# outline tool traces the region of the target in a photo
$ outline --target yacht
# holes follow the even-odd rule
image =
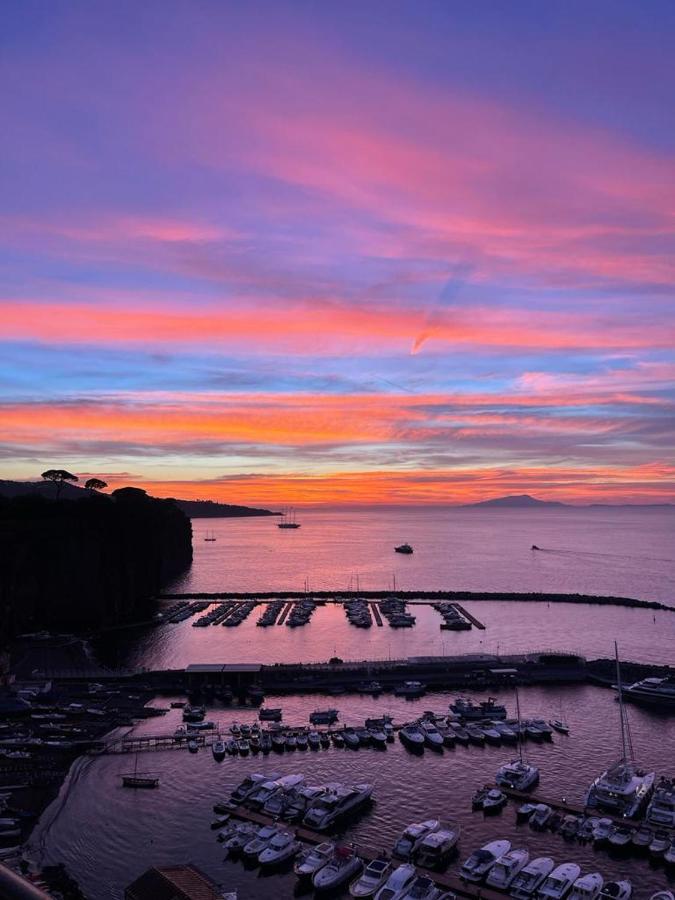
[[[309,717],[310,724],[317,725],[330,725],[335,723],[338,719],[339,715],[339,711],[336,709],[330,708],[332,709],[317,709],[312,712]]]
[[[498,860],[511,850],[511,843],[507,840],[498,840],[486,844],[481,848],[473,853],[465,862],[460,869],[460,877],[471,882],[480,882]]]
[[[460,697],[448,708],[457,716],[467,721],[473,720],[474,721],[485,719],[494,720],[505,720],[507,717],[507,711],[504,705],[497,703],[496,698],[490,697],[486,700],[477,703],[467,698]]]
[[[277,527],[281,529],[297,529],[301,527],[300,523],[296,522],[295,510],[292,509],[282,514],[283,517],[281,521],[277,523]]]
[[[539,769],[535,766],[524,761],[521,756],[521,758],[501,766],[496,775],[496,783],[501,786],[506,787],[520,791],[525,791],[535,786],[539,780]]]
[[[407,725],[400,729],[399,734],[400,739],[408,748],[416,750],[422,750],[425,743],[425,735],[417,725]]]
[[[320,831],[330,827],[340,818],[366,804],[372,795],[372,785],[366,784],[359,784],[350,788],[339,785],[328,791],[311,804],[304,816],[303,824],[308,827]]]
[[[392,871],[392,863],[386,859],[378,858],[371,861],[360,876],[351,883],[349,890],[350,895],[356,898],[371,897],[378,889],[384,885]]]
[[[539,889],[538,896],[541,900],[561,900],[565,897],[581,874],[580,866],[575,863],[568,862],[557,866],[547,877]]]
[[[646,814],[646,821],[654,825],[675,828],[675,781],[669,780],[662,778],[655,790],[653,797],[650,802]]]
[[[400,900],[414,881],[417,875],[415,867],[410,864],[403,864],[393,871],[383,886],[376,892],[374,900]]]
[[[363,869],[363,861],[353,852],[351,848],[342,846],[336,848],[331,859],[315,873],[311,880],[316,892],[327,891],[332,891],[351,879]]]
[[[646,773],[637,767],[633,759],[629,725],[623,701],[623,692],[619,662],[618,648],[615,642],[615,651],[622,748],[622,757],[594,781],[587,794],[586,806],[606,810],[614,815],[629,818],[636,818],[649,801],[654,785],[655,773]]]
[[[305,786],[289,790],[285,798],[284,808],[281,813],[282,817],[287,821],[292,822],[300,821],[311,804],[326,792],[325,786]]]
[[[277,832],[264,850],[261,851],[258,857],[258,862],[263,866],[269,866],[278,865],[294,857],[299,851],[301,846],[292,833],[287,831]]]
[[[240,803],[244,800],[263,783],[269,780],[277,779],[280,777],[279,773],[273,773],[269,775],[255,773],[246,776],[242,782],[231,792],[231,799],[237,803]]]
[[[401,896],[401,900],[438,900],[441,893],[432,880],[425,876],[419,876],[416,877],[410,886]]]
[[[606,882],[599,895],[602,900],[631,900],[633,890],[631,882],[627,880],[621,880],[623,881]]]
[[[554,859],[547,857],[539,857],[526,864],[514,878],[510,887],[510,896],[518,900],[528,900],[535,895],[541,885],[554,868],[555,864]]]
[[[406,543],[394,548],[397,553],[408,555],[412,554],[414,552],[413,548],[410,544]]]
[[[438,730],[434,723],[424,720],[420,722],[420,728],[424,736],[425,743],[434,750],[441,750],[444,745],[443,737]]]
[[[327,864],[334,854],[335,848],[335,844],[331,842],[325,842],[316,846],[308,848],[299,856],[294,865],[294,872],[298,878],[306,878],[311,877],[323,866]]]
[[[440,829],[440,821],[437,819],[424,821],[420,823],[413,823],[406,827],[394,845],[392,855],[403,860],[409,860],[423,839],[429,834]]]
[[[445,827],[428,833],[420,842],[414,853],[416,863],[425,869],[437,869],[442,867],[452,855],[458,843],[460,832],[459,826],[455,827]]]
[[[594,872],[582,876],[575,881],[571,892],[569,895],[569,900],[596,900],[600,893],[604,885],[604,878],[600,873]]]
[[[252,838],[256,832],[256,827],[253,823],[243,822],[235,825],[227,838],[224,842],[224,847],[229,856],[234,856],[241,852],[243,848]]]
[[[280,828],[276,825],[264,825],[258,829],[250,841],[245,844],[242,850],[243,856],[249,859],[257,859],[263,850],[271,843],[272,839],[280,833]]]
[[[500,858],[492,867],[488,874],[486,882],[488,886],[503,890],[509,889],[516,877],[527,864],[529,861],[529,853],[526,849],[518,848],[511,850]]]
[[[671,675],[667,677],[649,677],[623,688],[623,699],[638,704],[666,710],[675,710],[675,676]]]

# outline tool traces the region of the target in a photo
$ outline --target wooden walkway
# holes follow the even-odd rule
[[[290,612],[293,606],[293,602],[288,602],[281,612],[276,624],[280,626],[284,624],[285,620]]]
[[[476,900],[503,900],[504,894],[492,890],[481,885],[474,886],[464,881],[454,872],[439,872],[416,866],[418,873],[429,878],[440,887],[454,892],[460,897]],[[242,807],[238,807],[228,810],[233,817],[262,825],[284,824],[262,813],[253,811]],[[317,844],[336,838],[329,834],[316,832],[302,827],[296,828],[289,824],[287,829],[293,832],[298,840],[311,844]],[[377,849],[364,845],[351,843],[355,853],[361,858],[368,862],[380,856],[381,848]],[[401,863],[393,858],[392,863],[396,869]]]
[[[546,804],[556,811],[579,816],[592,815],[610,819],[616,824],[634,828],[638,828],[644,823],[643,821],[614,816],[605,811],[568,802],[565,798],[558,800],[553,800],[541,796],[536,792],[523,792],[504,787],[498,788],[511,799],[521,803]]]
[[[454,602],[454,606],[460,614],[464,617],[470,622],[477,628],[481,630],[485,630],[486,626],[482,623],[474,616],[470,613],[462,606],[458,603]]]
[[[377,603],[371,601],[369,604],[373,617],[377,626],[381,627],[383,626],[383,622],[379,607]]]

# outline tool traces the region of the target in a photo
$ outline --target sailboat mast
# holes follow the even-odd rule
[[[622,759],[625,763],[628,758],[625,723],[625,713],[623,701],[621,674],[620,668],[617,642],[615,640],[615,650],[616,672],[620,715],[622,748],[623,754]]]

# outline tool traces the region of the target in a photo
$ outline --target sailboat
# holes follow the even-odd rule
[[[283,513],[283,520],[277,524],[277,527],[281,529],[296,529],[301,527],[301,524],[296,522],[295,509],[291,509]]]
[[[134,773],[122,774],[122,784],[124,787],[137,788],[157,788],[160,782],[159,777],[145,773],[138,773],[138,753],[136,753],[135,758]]]
[[[615,642],[616,669],[621,731],[622,755],[620,759],[597,778],[590,787],[586,799],[586,806],[600,808],[616,815],[634,819],[649,799],[654,787],[655,773],[646,773],[637,767],[634,759],[628,719],[624,704],[617,642]]]
[[[518,759],[501,766],[496,775],[496,784],[505,787],[520,791],[524,791],[536,785],[539,781],[540,773],[538,767],[529,763],[524,759],[522,747],[524,743],[520,739],[518,743],[519,755]],[[518,689],[516,686],[515,690],[518,726],[518,734],[521,735],[521,719]]]
[[[207,531],[205,538],[204,536],[204,541],[209,542],[214,542],[216,541],[215,532],[211,531],[211,532]]]

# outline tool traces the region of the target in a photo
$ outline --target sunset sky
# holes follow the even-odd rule
[[[0,43],[0,478],[34,478],[53,465],[164,495],[256,504],[465,502],[513,492],[575,502],[659,502],[675,497],[675,6],[672,2],[431,0],[126,2],[26,1],[2,5]]]

